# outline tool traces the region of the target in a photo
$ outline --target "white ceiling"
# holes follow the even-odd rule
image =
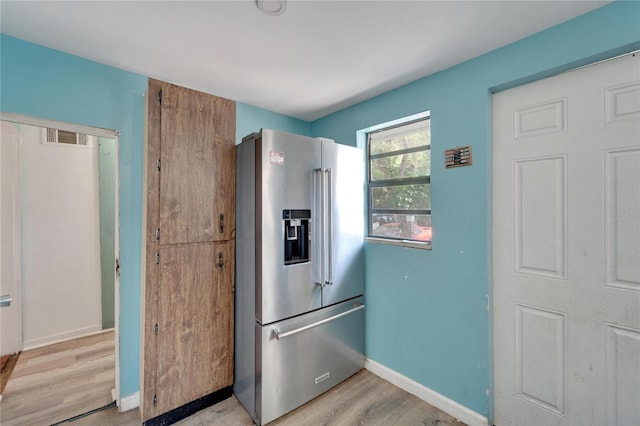
[[[604,5],[607,1],[373,1],[289,0],[285,15],[269,16],[259,11],[252,0],[218,1],[18,1],[2,0],[0,4],[2,33],[126,70],[232,99],[305,120],[310,121],[510,43]]]

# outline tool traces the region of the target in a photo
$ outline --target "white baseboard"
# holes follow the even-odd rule
[[[23,342],[23,350],[33,349],[74,339],[96,334],[103,331],[101,324],[93,325],[77,329],[63,332],[47,336],[40,337],[32,339],[28,339]]]
[[[140,407],[140,393],[139,391],[127,396],[121,398],[119,408],[118,406],[118,411],[123,412],[131,410]]]
[[[439,409],[461,421],[471,426],[488,426],[488,419],[480,414],[442,395],[407,377],[385,366],[370,359],[366,358],[364,367],[376,375],[384,379],[433,406]]]

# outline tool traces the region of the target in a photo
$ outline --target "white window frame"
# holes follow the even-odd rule
[[[409,240],[370,235],[372,227],[371,220],[372,215],[370,203],[370,194],[371,189],[369,175],[370,162],[369,147],[369,135],[376,132],[381,132],[387,130],[391,132],[393,129],[412,124],[412,123],[430,119],[430,111],[425,111],[410,116],[373,126],[357,131],[357,137],[358,147],[363,149],[365,157],[367,177],[366,182],[365,206],[364,207],[367,219],[366,240],[370,242],[394,245],[424,249],[432,249],[431,241],[427,242],[416,240]],[[430,184],[430,180],[431,172],[427,179],[422,181]],[[431,215],[431,209],[428,210],[421,213]],[[398,211],[395,213],[406,213],[403,211]]]

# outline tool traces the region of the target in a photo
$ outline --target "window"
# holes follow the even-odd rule
[[[416,121],[372,131],[367,134],[368,180],[368,207],[369,237],[424,242],[431,242],[431,196],[430,173],[430,121],[428,117]]]

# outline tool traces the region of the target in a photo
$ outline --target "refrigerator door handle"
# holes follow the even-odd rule
[[[327,281],[325,281],[325,285],[333,285],[332,263],[333,259],[332,253],[333,241],[332,243],[333,225],[333,203],[332,180],[332,169],[328,168],[325,172],[326,173],[328,193],[327,202],[327,208],[326,212],[327,216],[327,268],[328,274]]]
[[[305,326],[289,331],[285,332],[281,332],[277,329],[273,329],[273,334],[276,338],[278,340],[291,336],[310,329],[327,323],[338,319],[356,312],[365,308],[364,304],[356,302],[355,307],[347,311],[341,313]]]
[[[314,170],[316,176],[320,175],[320,213],[316,216],[319,218],[320,228],[320,238],[319,236],[320,244],[320,281],[316,281],[315,284],[324,287],[325,283],[325,222],[324,218],[326,193],[325,174],[325,168],[319,168]],[[316,186],[314,181],[314,190]]]

